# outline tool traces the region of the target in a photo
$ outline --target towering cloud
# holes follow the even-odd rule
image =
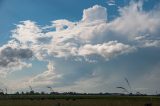
[[[41,86],[47,85],[45,86],[49,85],[53,85],[51,84],[56,83],[56,79],[59,78],[61,78],[63,76],[59,74],[56,74],[54,66],[55,65],[51,62],[49,62],[47,67],[48,69],[42,73],[37,75],[30,79],[29,78],[29,82],[28,80],[26,84],[28,85]]]
[[[106,21],[107,19],[107,12],[106,8],[103,7],[98,5],[96,5],[92,7],[87,9],[84,9],[83,14],[82,22],[83,21],[85,21],[88,22],[86,21],[90,22],[95,21],[102,20]]]
[[[97,61],[97,66],[100,65],[98,59],[93,57],[99,56],[103,61],[110,60],[122,55],[129,54],[137,52],[142,49],[150,47],[155,47],[160,48],[159,32],[160,34],[160,11],[156,10],[149,11],[147,12],[143,10],[143,2],[132,2],[127,6],[123,7],[119,9],[119,15],[114,21],[107,21],[107,9],[99,5],[96,5],[87,9],[84,9],[82,19],[76,22],[74,22],[64,19],[56,20],[52,21],[52,25],[46,26],[41,26],[34,22],[30,20],[20,22],[17,26],[12,32],[11,40],[6,44],[0,47],[0,65],[1,69],[0,74],[5,73],[9,73],[13,70],[21,69],[25,67],[32,66],[24,61],[29,60],[35,61],[36,60],[46,62],[48,62],[47,70],[27,80],[26,82],[35,86],[40,86],[50,84],[54,84],[54,82],[63,77],[63,79],[68,79],[64,76],[67,72],[60,73],[62,74],[57,73],[56,66],[54,68],[53,63],[61,64],[56,60],[59,59],[66,60],[70,61],[71,59],[80,61],[85,63],[89,62],[88,58],[93,60],[91,61]],[[86,82],[91,80],[86,78]],[[88,67],[86,64],[82,67]],[[79,82],[83,83],[84,79]],[[76,66],[70,66],[77,68]],[[97,80],[103,80],[103,78]]]
[[[21,48],[20,46],[12,45],[12,43],[7,44],[9,45],[5,45],[0,48],[0,67],[1,69],[0,74],[5,75],[9,72],[11,72],[15,70],[20,70],[24,67],[30,67],[31,65],[32,64],[28,64],[25,62],[24,61],[32,58],[33,54],[32,50],[31,50],[28,48]]]

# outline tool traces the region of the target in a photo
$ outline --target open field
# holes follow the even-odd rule
[[[0,96],[0,106],[143,106],[147,103],[152,103],[152,106],[160,106],[160,97],[142,96],[109,96],[87,95],[83,96],[85,95],[78,96],[60,95],[53,96],[55,95],[2,95],[4,96]]]

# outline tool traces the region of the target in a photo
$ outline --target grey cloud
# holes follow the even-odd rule
[[[32,50],[28,49],[19,48],[5,47],[6,48],[2,48],[0,52],[0,66],[2,67],[6,67],[11,63],[15,62],[22,59],[28,59],[32,57],[33,55],[33,54]]]
[[[41,36],[43,37],[38,37],[37,40],[39,43],[45,43],[43,44],[50,43],[52,39],[52,37],[49,37]]]
[[[78,50],[83,47],[87,47],[84,45],[101,45],[100,49],[106,45],[103,45],[111,41],[116,41],[122,44],[128,45],[129,47],[132,46],[136,48],[154,46],[160,46],[160,41],[154,39],[157,39],[157,33],[159,33],[158,28],[159,30],[160,21],[158,11],[146,12],[142,10],[143,2],[131,2],[130,5],[119,9],[120,16],[114,20],[110,22],[106,22],[107,16],[106,8],[98,5],[96,5],[83,11],[83,16],[81,20],[76,22],[72,22],[64,19],[58,20],[53,21],[51,26],[47,26],[54,29],[57,29],[53,31],[51,30],[47,32],[43,32],[44,28],[35,24],[35,22],[29,21],[25,21],[18,25],[14,31],[12,37],[20,42],[35,52],[37,58],[42,59],[49,57],[54,57],[65,58],[77,56],[81,56],[81,51]],[[111,52],[109,56],[111,57],[119,54],[123,54],[123,50],[118,52]],[[108,56],[103,52],[93,52],[96,54],[100,55],[104,58]],[[121,49],[120,47],[116,47],[116,44],[112,44],[112,48]],[[98,51],[98,48],[94,46],[94,51]],[[25,42],[31,42],[29,46]],[[89,53],[88,55],[92,55],[93,53]],[[67,26],[67,29],[62,27]],[[107,50],[109,48],[104,48]],[[145,35],[148,34],[148,37]]]
[[[2,50],[1,51],[2,58],[3,57],[12,58],[10,57],[23,59],[27,58],[31,58],[33,55],[33,54],[31,50],[27,48],[28,49],[19,48],[15,48],[7,47]]]
[[[12,38],[18,41],[17,45],[24,47],[26,49],[19,48],[5,47],[1,49],[0,66],[13,66],[15,67],[21,64],[22,60],[24,60],[32,57],[32,56],[36,57],[40,61],[55,61],[56,69],[49,71],[49,69],[39,74],[30,80],[36,86],[45,84],[51,84],[56,79],[60,81],[57,76],[60,73],[65,74],[61,80],[63,88],[65,84],[64,83],[70,84],[79,83],[77,87],[84,85],[87,83],[92,82],[94,86],[94,80],[99,82],[107,80],[106,76],[112,79],[111,77],[116,78],[119,76],[124,77],[122,76],[128,75],[131,79],[132,75],[133,77],[144,74],[147,66],[151,65],[152,66],[155,61],[155,59],[150,63],[151,59],[153,59],[154,54],[146,55],[145,54],[152,51],[150,51],[139,53],[142,49],[150,48],[154,48],[159,49],[160,45],[160,41],[158,39],[159,35],[160,21],[160,16],[159,11],[152,11],[146,12],[141,9],[143,7],[141,3],[133,2],[129,5],[119,9],[120,16],[116,18],[113,21],[107,22],[107,17],[106,8],[98,5],[92,7],[84,10],[82,19],[76,22],[72,22],[64,19],[62,20],[57,20],[53,21],[51,26],[47,27],[57,30],[52,30],[44,31],[44,29],[31,21],[25,21],[18,25],[17,26],[13,33]],[[94,78],[90,80],[90,75],[95,75],[92,77],[96,77],[97,72],[99,74],[98,78]],[[150,56],[152,57],[145,62],[145,58]],[[61,62],[56,61],[59,59],[63,59]],[[64,61],[67,62],[65,67]],[[71,62],[71,59],[76,60]],[[124,58],[127,56],[128,60]],[[80,80],[82,78],[87,80]],[[128,55],[122,55],[124,54],[130,54]],[[111,60],[106,62],[105,60]],[[159,55],[156,57],[158,59]],[[149,61],[149,63],[144,63]],[[30,42],[30,45],[27,43]],[[133,51],[137,50],[137,52]],[[59,72],[58,74],[55,72]]]

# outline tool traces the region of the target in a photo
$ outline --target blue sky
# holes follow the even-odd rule
[[[155,94],[156,91],[160,92],[160,86],[157,84],[160,80],[158,77],[160,74],[159,67],[160,69],[160,31],[159,33],[160,25],[160,14],[159,10],[160,2],[156,0],[81,0],[14,0],[0,0],[0,24],[1,22],[0,31],[0,63],[1,71],[0,69],[1,88],[8,88],[9,92],[22,91],[28,91],[28,86],[32,86],[35,90],[48,92],[47,86],[52,86],[54,90],[62,92],[74,90],[78,92],[124,92],[115,88],[118,86],[124,86],[128,88],[124,78],[128,78],[132,86],[132,92],[139,92],[151,94]]]
[[[64,19],[64,18],[72,21],[76,21],[81,19],[83,9],[90,7],[97,4],[107,7],[109,14],[109,19],[111,20],[118,14],[117,9],[119,7],[115,6],[111,6],[107,5],[107,0],[87,0],[89,1],[83,0],[71,0],[67,1],[61,0],[46,0],[48,1],[40,0],[31,1],[33,0],[11,0],[13,1],[7,0],[0,0],[0,12],[1,18],[0,22],[3,26],[2,28],[1,26],[0,32],[2,37],[0,38],[2,39],[0,44],[3,44],[8,39],[10,35],[10,31],[15,28],[15,24],[19,23],[19,21],[30,20],[32,20],[38,22],[38,23],[43,25],[51,23],[50,22],[50,21],[58,19]],[[144,6],[146,10],[149,10],[153,8],[155,4],[159,1],[155,0],[146,0]],[[130,0],[116,0],[116,2],[118,5],[119,6],[124,6],[128,4]]]
[[[89,1],[83,0],[71,0],[67,1],[61,0],[46,0],[48,1],[38,0],[33,1],[31,0],[11,0],[13,1],[7,0],[0,0],[0,12],[1,18],[0,23],[3,24],[3,27],[1,27],[0,32],[2,37],[1,44],[6,42],[5,41],[9,39],[10,33],[10,31],[16,27],[14,25],[20,22],[21,21],[27,20],[31,20],[35,21],[41,25],[50,24],[50,21],[58,19],[64,19],[64,18],[72,21],[76,21],[81,19],[83,9],[90,7],[97,4],[107,7],[109,14],[109,18],[111,21],[113,17],[118,14],[117,9],[119,7],[115,6],[108,6],[106,0],[87,0]],[[147,0],[145,4],[144,5],[146,10],[149,10],[153,8],[154,6],[158,1],[148,0]],[[118,0],[115,2],[119,5],[117,6],[123,6],[128,4],[129,2],[129,0]]]

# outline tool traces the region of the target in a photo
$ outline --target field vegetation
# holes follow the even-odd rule
[[[106,95],[61,95],[43,94],[45,95],[39,94],[41,95],[1,95],[0,98],[0,106],[160,106],[160,97],[158,96],[125,96],[127,95],[120,96],[120,95],[115,96],[111,95],[110,96]],[[149,104],[151,105],[146,105]]]

